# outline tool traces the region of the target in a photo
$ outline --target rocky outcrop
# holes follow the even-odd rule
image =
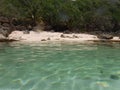
[[[7,38],[1,34],[0,35],[0,42],[7,42],[18,41],[14,39],[12,39]]]
[[[12,31],[12,30],[9,19],[5,17],[2,17],[1,15],[0,20],[0,34],[4,36],[4,37],[8,37],[9,35]]]
[[[13,41],[17,41],[13,39],[10,39],[8,38],[12,31],[14,30],[11,24],[11,21],[6,17],[0,16],[0,42],[7,42],[11,41],[9,42]]]
[[[16,30],[20,31],[24,31],[25,34],[29,34],[29,31],[33,30],[34,24],[33,26],[33,21],[31,20],[19,20],[16,18],[9,18],[2,16],[0,16],[0,34],[1,34],[6,37],[8,37],[11,32]]]
[[[99,39],[113,39],[113,35],[107,34],[101,34],[97,36]]]
[[[9,19],[3,16],[0,16],[0,21],[1,25],[3,23],[9,23]]]
[[[0,35],[0,40],[6,39],[6,37],[4,37],[1,33]]]

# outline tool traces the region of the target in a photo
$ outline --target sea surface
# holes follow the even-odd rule
[[[45,42],[41,43],[41,42],[37,43],[33,42],[34,43],[0,43],[0,90],[120,90],[120,43],[106,43],[104,42],[100,43],[92,43],[90,42],[86,43],[64,42]]]

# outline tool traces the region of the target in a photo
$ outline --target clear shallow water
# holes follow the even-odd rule
[[[110,44],[106,43],[98,44],[69,43],[70,44],[60,43],[34,43],[36,44],[29,43],[25,44],[19,43],[4,43],[0,44],[0,90],[120,90],[120,44]]]

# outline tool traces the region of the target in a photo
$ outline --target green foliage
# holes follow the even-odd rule
[[[117,30],[119,29],[115,27],[119,27],[120,19],[120,0],[80,0],[40,0],[0,0],[0,6],[3,8],[0,8],[0,13],[6,15],[10,17],[15,17],[21,19],[31,19],[35,22],[43,21],[48,24],[52,26],[65,26],[71,29],[75,28],[81,30],[93,30],[112,31]]]
[[[28,19],[26,18],[30,19],[35,20],[33,21],[40,20],[41,16],[40,18],[41,11],[40,6],[41,1],[39,0],[4,0],[4,4],[2,5],[6,5],[2,8],[5,8],[4,13],[6,15],[20,19]]]

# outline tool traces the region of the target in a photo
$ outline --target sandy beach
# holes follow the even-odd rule
[[[107,40],[102,39],[99,39],[96,35],[86,34],[81,34],[83,33],[79,34],[75,34],[75,33],[70,34],[66,34],[55,32],[48,32],[44,31],[38,32],[32,31],[31,30],[29,34],[24,34],[24,32],[22,31],[13,31],[9,36],[9,37],[7,38],[12,39],[19,41],[33,42],[34,41],[40,42],[41,41],[75,41],[79,42],[86,41],[105,41]],[[108,40],[107,41],[111,41],[120,42],[120,38],[118,37],[113,37],[113,39]]]

